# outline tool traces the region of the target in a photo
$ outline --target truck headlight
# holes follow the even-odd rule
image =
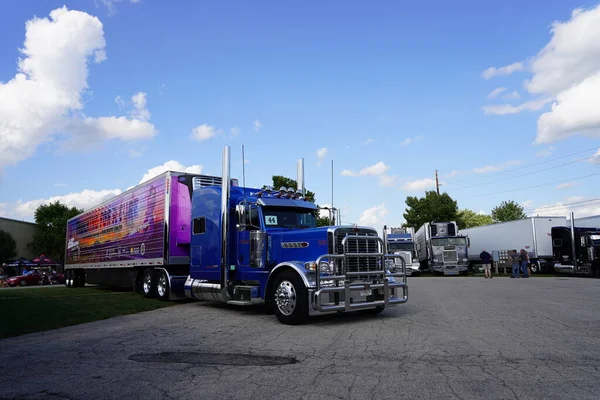
[[[462,260],[463,262],[467,262],[468,260],[468,258],[463,258]]]
[[[319,268],[321,273],[332,274],[333,274],[334,270],[334,266],[332,262],[321,261],[320,264]],[[305,264],[305,268],[310,271],[316,271],[317,269],[317,263],[315,262],[306,262]]]
[[[432,259],[434,260],[432,261],[437,263],[439,260],[437,259]]]

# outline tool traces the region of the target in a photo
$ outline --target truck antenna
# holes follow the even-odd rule
[[[335,226],[335,219],[334,198],[334,162],[332,158],[331,163],[331,209],[333,217],[333,221],[330,217],[330,223]]]
[[[242,161],[243,179],[243,185],[244,189],[246,187],[245,180],[245,157],[244,150],[244,146],[242,143]]]

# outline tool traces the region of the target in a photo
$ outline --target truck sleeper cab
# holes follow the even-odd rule
[[[229,150],[227,146],[223,153],[223,185],[197,189],[193,195],[190,275],[184,285],[186,297],[202,300],[212,300],[237,305],[250,305],[264,302],[283,324],[300,324],[310,315],[358,310],[371,310],[377,313],[389,306],[405,303],[408,298],[405,268],[387,270],[385,261],[397,256],[384,254],[382,241],[372,228],[350,226],[316,227],[316,206],[302,198],[299,192],[283,188],[278,191],[229,186]]]

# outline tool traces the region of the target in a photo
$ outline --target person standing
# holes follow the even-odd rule
[[[519,259],[519,255],[516,250],[511,250],[509,256],[509,260],[511,261],[512,265],[512,273],[511,278],[520,278],[520,273],[519,269],[520,269]]]
[[[480,258],[482,262],[484,270],[485,275],[485,279],[489,279],[488,278],[492,279],[491,266],[491,256],[484,248],[483,250],[480,254]]]
[[[524,278],[529,278],[528,268],[529,258],[528,253],[523,249],[521,249],[519,259],[520,257],[520,264],[522,272],[523,272]]]

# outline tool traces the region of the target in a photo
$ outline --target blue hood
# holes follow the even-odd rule
[[[270,237],[269,254],[270,263],[276,265],[283,261],[298,261],[302,262],[315,261],[320,256],[328,253],[328,227],[322,227],[318,228],[302,229],[280,231],[271,229],[268,233]]]

